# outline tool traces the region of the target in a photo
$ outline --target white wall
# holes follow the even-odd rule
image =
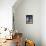
[[[14,13],[15,19],[15,27],[18,31],[23,33],[25,38],[28,37],[26,38],[31,39],[35,41],[36,45],[37,46],[42,46],[40,45],[41,43],[41,33],[40,35],[41,31],[41,18],[40,20],[41,13],[40,15],[41,11],[41,1],[39,0],[23,0],[23,2],[16,8]],[[26,15],[33,15],[33,24],[26,24]]]
[[[0,27],[6,27],[10,29],[12,28],[12,8],[13,4],[17,1],[15,0],[0,0]]]
[[[46,46],[46,0],[42,0],[41,3],[41,37],[42,39],[41,38],[42,42],[42,46]]]

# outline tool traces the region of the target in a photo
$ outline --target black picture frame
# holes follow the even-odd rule
[[[26,24],[33,24],[33,15],[26,15]]]

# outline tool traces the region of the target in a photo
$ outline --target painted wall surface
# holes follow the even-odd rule
[[[46,46],[46,0],[42,0],[41,3],[41,36],[42,46]]]
[[[23,2],[15,9],[14,14],[15,24],[15,28],[19,31],[17,32],[22,32],[25,39],[26,38],[31,39],[35,41],[36,46],[41,46],[41,18],[40,20],[41,12],[41,1],[39,0],[23,0]],[[33,15],[33,24],[26,24],[26,15]]]

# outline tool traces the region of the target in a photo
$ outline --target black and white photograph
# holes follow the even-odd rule
[[[33,24],[33,15],[26,15],[26,24]]]

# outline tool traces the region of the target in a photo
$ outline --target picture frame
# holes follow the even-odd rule
[[[26,15],[26,24],[33,24],[33,15]]]

